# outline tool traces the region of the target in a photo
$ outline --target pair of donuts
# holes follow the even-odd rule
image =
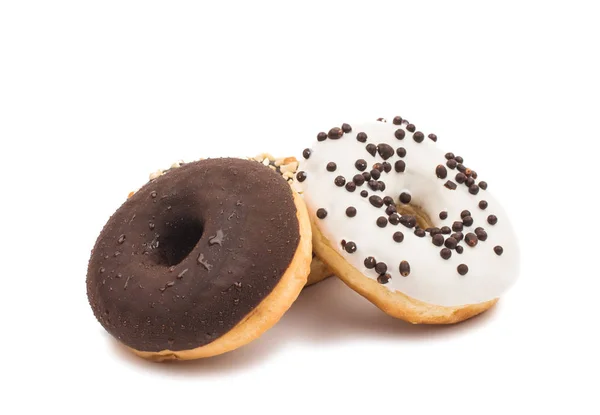
[[[413,323],[436,324],[457,323],[491,308],[517,277],[518,255],[516,239],[505,212],[461,157],[437,149],[435,134],[425,135],[397,116],[391,124],[381,121],[335,127],[319,134],[313,146],[304,150],[300,162],[292,157],[277,159],[265,153],[249,159],[228,158],[204,159],[189,163],[176,162],[169,170],[151,173],[149,182],[131,195],[106,223],[92,250],[87,273],[87,296],[95,317],[108,332],[137,355],[155,361],[199,359],[225,353],[249,343],[277,323],[305,287],[333,274],[390,315]]]

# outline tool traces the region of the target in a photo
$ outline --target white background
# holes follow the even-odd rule
[[[0,201],[2,387],[0,412],[6,414],[32,412],[207,414],[248,413],[407,413],[545,413],[550,409],[573,414],[599,413],[598,392],[599,349],[598,330],[600,281],[597,220],[600,67],[598,53],[600,32],[595,2],[358,2],[268,2],[35,1],[0,1],[0,158],[2,171]],[[277,326],[251,345],[217,358],[185,364],[158,365],[135,358],[112,340],[94,319],[85,294],[85,273],[90,251],[102,225],[130,192],[143,184],[149,173],[176,160],[225,155],[244,156],[267,150],[276,155],[299,154],[320,131],[340,123],[399,114],[439,138],[438,145],[463,156],[486,180],[510,213],[520,238],[523,258],[521,279],[492,312],[456,327],[414,327],[388,317],[335,279],[306,290]]]

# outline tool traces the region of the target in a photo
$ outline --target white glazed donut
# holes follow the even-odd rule
[[[487,182],[479,181],[476,173],[464,165],[462,158],[439,150],[434,133],[427,136],[399,116],[390,123],[377,121],[332,128],[328,133],[320,133],[313,147],[304,151],[304,159],[297,174],[299,190],[303,195],[315,226],[332,249],[365,278],[376,281],[390,292],[398,292],[420,302],[445,307],[457,307],[488,302],[501,296],[517,280],[519,264],[519,253],[515,233],[503,208],[487,189]],[[415,216],[402,213],[404,204],[428,215],[428,230],[418,228]],[[346,274],[326,251],[316,253],[339,274]]]

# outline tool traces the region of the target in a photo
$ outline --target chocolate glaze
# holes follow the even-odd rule
[[[228,332],[257,306],[273,289],[286,271],[298,247],[300,236],[295,204],[290,186],[280,175],[259,163],[238,159],[210,159],[184,165],[148,183],[124,203],[108,221],[97,240],[89,262],[87,277],[88,299],[96,317],[106,330],[126,345],[141,351],[188,350],[208,344]]]

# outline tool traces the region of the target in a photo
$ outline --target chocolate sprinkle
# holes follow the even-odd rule
[[[399,198],[401,203],[406,204],[410,203],[411,199],[412,198],[410,194],[406,192],[402,192]]]
[[[404,240],[404,235],[403,233],[398,231],[393,234],[393,239],[395,242],[400,243]]]
[[[383,199],[384,204],[387,206],[389,206],[393,204],[394,202],[393,198],[389,196],[385,196]]]
[[[441,179],[445,179],[447,176],[447,171],[446,167],[442,165],[438,165],[436,168],[435,173],[436,171],[436,176]]]
[[[406,130],[412,133],[414,133],[416,129],[416,126],[413,124],[409,124],[406,126]]]
[[[462,157],[460,156],[456,156],[455,159],[457,162],[458,163],[463,163],[464,161]]]
[[[454,157],[455,157],[453,153],[450,152],[445,154],[445,158],[448,160],[454,159]]]
[[[404,172],[406,167],[406,165],[404,161],[402,160],[398,160],[397,162],[396,160],[394,167],[396,172]]]
[[[394,134],[395,136],[398,140],[403,140],[405,137],[406,132],[402,129],[397,129]]]
[[[368,197],[368,192],[366,190],[362,190],[360,194],[361,196],[365,198]]]
[[[488,236],[486,232],[483,228],[479,227],[475,229],[474,232],[480,241],[486,241]]]
[[[356,208],[351,206],[346,209],[346,215],[351,218],[356,216],[357,212]]]
[[[329,139],[338,139],[342,137],[343,133],[342,129],[339,128],[339,127],[335,127],[331,129],[330,129],[327,135]]]
[[[370,203],[374,206],[378,208],[382,207],[383,206],[383,202],[382,198],[376,195],[374,195],[369,198]]]
[[[374,257],[370,256],[371,257],[367,257],[364,261],[364,264],[367,269],[371,269],[375,268],[376,264],[376,261]]]
[[[474,247],[477,245],[478,241],[478,240],[477,236],[473,233],[467,233],[465,237],[465,241],[470,247]]]
[[[443,211],[439,213],[439,218],[443,220],[447,219],[448,215],[449,214],[445,211]]]
[[[494,248],[494,252],[499,256],[503,254],[503,247],[501,246],[495,246]]]
[[[303,156],[305,159],[309,159],[312,152],[312,150],[308,148],[306,148],[303,152]]]
[[[306,180],[307,176],[306,172],[302,171],[301,171],[297,173],[296,178],[298,182],[304,182]]]
[[[357,141],[364,143],[366,142],[368,137],[366,133],[362,132],[359,132],[357,135]]]
[[[367,166],[367,164],[366,160],[362,159],[358,159],[355,163],[355,167],[361,172],[365,170]]]
[[[473,216],[465,216],[462,221],[464,226],[472,226],[474,221],[472,217]]]
[[[459,254],[461,254],[465,251],[464,250],[463,246],[458,245],[456,248],[456,252]]]
[[[463,223],[459,221],[455,221],[452,226],[452,230],[456,232],[462,231],[463,229]]]
[[[402,117],[398,116],[397,116],[393,118],[393,124],[396,125],[401,125],[403,120]]]
[[[393,225],[398,225],[400,222],[401,216],[396,213],[393,213],[389,214],[389,219],[388,217],[389,222]],[[386,208],[386,212],[387,214],[387,210]]]
[[[483,190],[487,190],[488,184],[486,183],[488,182],[483,181],[479,182],[479,187]]]
[[[498,218],[494,215],[489,215],[487,219],[487,221],[490,225],[494,225],[498,222]]]
[[[485,210],[488,206],[488,202],[484,200],[481,200],[479,203],[479,208],[483,210]]]
[[[428,138],[435,142],[437,142],[438,137],[437,136],[437,135],[432,133],[428,135]]]
[[[379,274],[384,274],[386,273],[388,268],[386,264],[382,262],[378,262],[375,267],[375,271]]]
[[[424,230],[419,228],[414,231],[414,234],[419,237],[425,237],[426,233]]]
[[[393,156],[394,154],[394,148],[389,145],[384,143],[377,145],[377,151],[381,157],[385,160],[386,160]]]
[[[386,227],[388,223],[388,219],[382,216],[376,220],[376,222],[377,226],[381,228],[385,228]]]
[[[345,185],[346,181],[344,177],[342,176],[337,176],[334,181],[334,184],[335,182],[336,186],[341,187]]]
[[[470,187],[474,185],[475,184],[475,180],[471,177],[468,177],[466,181],[465,180],[465,185],[468,187]]]
[[[396,150],[396,154],[400,157],[402,158],[406,156],[407,153],[405,148],[404,147],[400,147]]]
[[[450,228],[451,227],[446,226],[442,226],[440,230],[442,234],[446,234],[446,235],[451,233],[452,232]]]
[[[365,177],[362,174],[358,174],[353,177],[353,181],[357,186],[361,186],[363,185],[365,181]]]
[[[447,248],[444,248],[440,250],[440,255],[443,259],[448,260],[452,255],[452,254],[451,250]]]
[[[378,180],[380,178],[381,174],[380,170],[374,169],[370,172],[372,178],[376,180]]]
[[[395,205],[394,204],[390,204],[392,205],[387,206],[386,210],[386,214],[389,215],[393,215],[391,214],[397,213],[397,209]]]
[[[418,131],[413,134],[413,138],[415,142],[420,143],[424,141],[424,135],[422,132]]]
[[[456,182],[460,184],[464,184],[467,179],[466,175],[462,173],[459,172],[455,177]]]
[[[462,219],[467,216],[471,216],[471,212],[468,210],[463,210],[461,213],[461,219]]]
[[[400,262],[399,269],[400,273],[403,277],[407,277],[410,273],[410,266],[408,262],[404,260]]]
[[[326,170],[330,172],[334,172],[337,168],[337,167],[336,163],[332,162],[329,162],[326,166]]]
[[[349,192],[354,192],[356,189],[356,184],[353,182],[347,182],[345,186],[346,190]]]
[[[402,215],[400,219],[400,223],[405,226],[409,228],[411,228],[415,227],[416,223],[416,219],[414,216],[410,215]]]
[[[366,181],[372,180],[371,179],[371,174],[368,172],[363,172],[362,174],[365,180]]]
[[[457,162],[456,158],[455,160],[458,164],[457,165],[456,167],[458,171],[463,172],[463,174],[466,170],[466,167],[464,165]]]
[[[451,237],[450,237],[446,239],[445,244],[446,248],[453,249],[455,249],[458,243],[458,242],[455,238]]]
[[[444,186],[449,189],[451,190],[455,190],[457,187],[456,183],[453,183],[455,182],[449,180],[449,181],[446,182]]]
[[[460,264],[457,268],[458,273],[463,276],[467,274],[469,269],[468,270],[468,266],[465,264]]]
[[[341,128],[344,133],[348,133],[352,131],[352,127],[348,124],[347,123],[343,123],[341,127]]]
[[[453,159],[451,159],[447,161],[446,165],[451,169],[455,169],[457,166],[457,162]]]
[[[323,219],[327,216],[328,212],[323,208],[319,208],[316,213],[316,214],[319,219]]]
[[[392,167],[390,163],[386,161],[381,165],[383,165],[383,169],[385,173],[389,173],[391,171]]]
[[[318,132],[317,139],[320,143],[321,142],[327,139],[327,133],[323,132],[320,132],[319,134]]]
[[[385,273],[387,274],[379,275],[377,279],[378,283],[383,284],[387,284],[391,278],[391,276],[389,273]]]
[[[444,243],[444,239],[443,235],[439,234],[435,234],[432,239],[432,243],[436,246],[441,247]]]
[[[461,232],[456,232],[451,235],[454,239],[455,239],[460,242],[464,237],[463,233]]]
[[[357,248],[356,244],[353,242],[347,242],[345,245],[344,249],[349,253],[353,253],[356,252]]]
[[[368,144],[366,147],[367,152],[373,156],[374,157],[377,153],[377,146],[373,144]]]
[[[474,195],[478,194],[480,189],[477,185],[474,184],[469,187],[469,193],[470,193]]]

